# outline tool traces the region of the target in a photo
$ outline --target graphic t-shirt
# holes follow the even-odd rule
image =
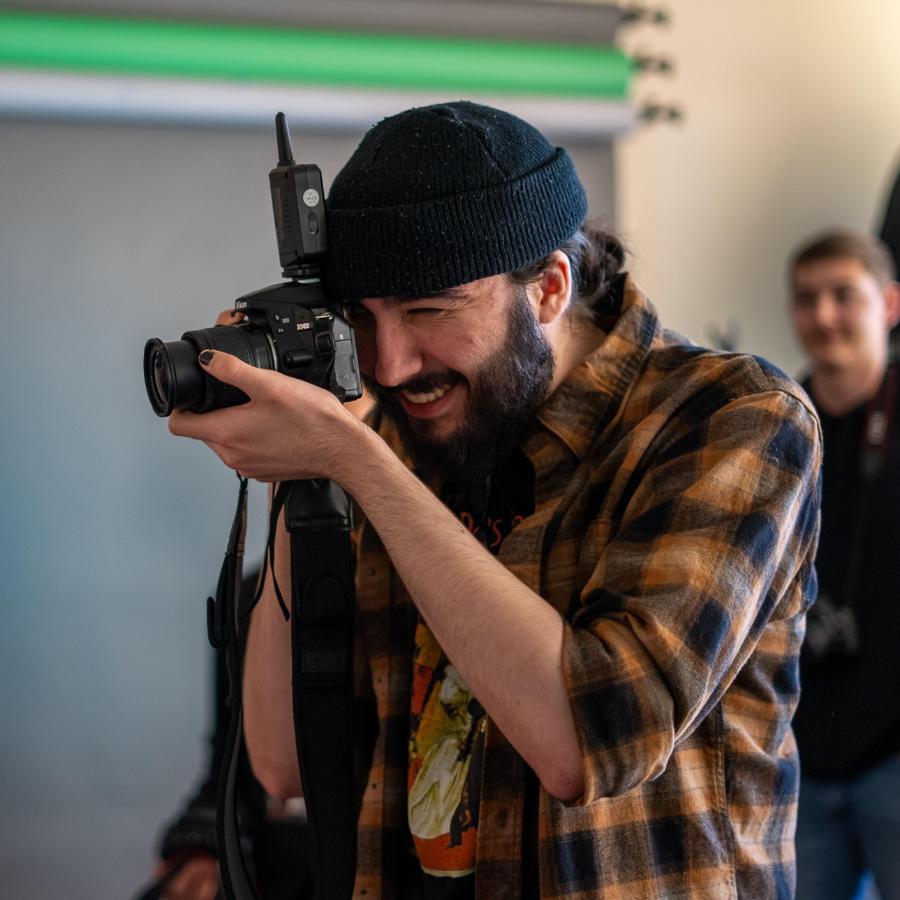
[[[419,617],[415,633],[408,768],[408,822],[421,874],[415,873],[419,888],[410,895],[433,900],[473,896],[482,760],[486,722],[484,711],[438,643],[425,622]],[[522,451],[515,451],[492,476],[481,498],[446,494],[443,501],[486,548],[496,555],[504,539],[522,519],[534,512],[534,470]]]

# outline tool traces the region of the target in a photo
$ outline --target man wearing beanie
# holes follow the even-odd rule
[[[360,423],[326,391],[217,353],[203,360],[210,374],[247,392],[250,404],[199,416],[180,412],[170,418],[172,432],[205,440],[232,469],[266,482],[319,477],[334,479],[354,497],[361,513],[357,541],[359,752],[359,852],[355,896],[362,898],[784,898],[793,895],[797,757],[790,721],[798,696],[797,661],[807,607],[816,588],[811,559],[817,536],[819,429],[808,400],[790,379],[760,359],[703,350],[660,328],[654,307],[622,270],[624,254],[614,238],[585,227],[586,197],[569,158],[531,126],[505,112],[456,101],[406,112],[375,125],[334,182],[329,197],[330,252],[326,286],[353,316],[362,371],[378,403],[370,424]],[[252,617],[245,677],[246,735],[255,773],[272,794],[291,797],[300,790],[292,723],[290,630],[269,587]],[[278,581],[289,584],[289,542],[282,528],[274,551]]]

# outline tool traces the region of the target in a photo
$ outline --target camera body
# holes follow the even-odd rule
[[[276,284],[241,297],[235,303],[235,309],[245,314],[247,323],[231,327],[241,329],[255,329],[267,336],[271,343],[272,368],[285,374],[305,380],[332,392],[342,400],[356,399],[362,394],[356,357],[355,340],[351,326],[327,301],[321,284],[291,281]]]
[[[321,172],[316,165],[294,163],[287,124],[282,112],[275,117],[279,164],[268,174],[280,261],[286,280],[246,295],[235,301],[235,309],[245,314],[244,320],[235,326],[221,326],[185,332],[180,341],[164,342],[154,337],[145,344],[143,365],[146,390],[153,410],[162,417],[179,408],[201,413],[246,402],[248,398],[241,391],[210,376],[201,367],[197,358],[204,348],[230,353],[248,364],[295,377],[330,391],[345,402],[359,398],[362,392],[354,335],[340,308],[328,301],[319,277],[322,262],[327,251],[326,213]]]

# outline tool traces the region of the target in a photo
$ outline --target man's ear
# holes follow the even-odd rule
[[[569,258],[559,249],[550,254],[551,261],[537,282],[531,285],[530,298],[535,307],[535,312],[540,324],[545,325],[554,324],[564,313],[570,304],[572,291],[572,274]]]
[[[885,311],[888,328],[893,328],[900,320],[900,285],[896,282],[889,282],[883,292],[885,303]]]

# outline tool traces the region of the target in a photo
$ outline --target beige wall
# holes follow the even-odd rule
[[[650,49],[670,55],[678,65],[674,78],[641,77],[635,95],[678,100],[687,115],[682,126],[642,126],[617,147],[617,221],[634,251],[633,269],[660,309],[665,323],[706,344],[710,323],[724,325],[731,316],[741,321],[740,349],[761,354],[794,373],[802,363],[785,314],[783,264],[791,247],[815,228],[839,223],[866,230],[878,227],[893,167],[900,162],[900,2],[896,0],[669,0],[672,22],[667,28],[640,28],[621,36],[626,49]]]

